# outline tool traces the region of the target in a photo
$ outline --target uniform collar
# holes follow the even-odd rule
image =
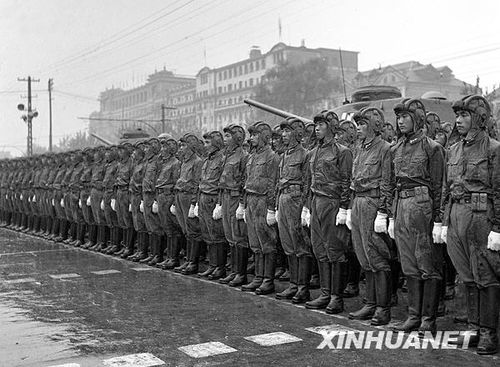
[[[367,142],[366,139],[361,143],[361,148],[366,150],[371,148],[372,146],[377,144],[381,139],[382,138],[378,135],[377,135],[371,139],[371,140]]]
[[[482,139],[486,136],[486,134],[485,130],[481,129],[476,129],[474,130],[469,132],[462,140],[463,144],[466,145],[472,145],[473,143]]]
[[[417,143],[422,140],[425,136],[423,133],[423,131],[421,129],[417,130],[417,131],[406,136],[404,142],[412,145]]]

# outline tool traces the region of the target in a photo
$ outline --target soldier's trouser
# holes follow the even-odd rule
[[[142,199],[142,194],[131,194],[132,216],[134,227],[137,232],[146,232],[147,230],[144,219],[143,213],[140,212],[140,203]]]
[[[78,191],[70,195],[70,202],[71,206],[72,218],[73,221],[78,224],[82,224],[84,223],[84,219],[82,210],[79,206],[79,200],[80,200]],[[82,202],[82,206],[83,208],[83,204]]]
[[[339,208],[339,200],[330,198],[325,196],[313,195],[311,202],[311,241],[314,254],[319,263],[330,262],[346,262],[346,252],[348,248],[349,236],[348,228],[345,225],[335,226],[336,218]]]
[[[492,225],[489,219],[493,217],[493,206],[488,202],[488,210],[480,212],[472,210],[472,205],[465,203],[453,203],[450,213],[449,220],[447,240],[447,247],[449,255],[456,269],[459,276],[464,283],[470,283],[474,282],[480,287],[500,286],[500,252],[488,250],[487,247],[489,234],[492,229]]]
[[[73,221],[72,208],[72,196],[71,192],[66,192],[63,197],[64,206],[65,216],[66,217],[65,219],[71,222]]]
[[[403,273],[407,276],[419,279],[441,279],[442,265],[442,252],[438,247],[433,245],[432,236],[432,203],[430,198],[422,202],[418,202],[417,197],[410,197],[406,198],[399,198],[397,206],[397,214],[395,220],[395,240],[399,251],[402,268]]]
[[[199,197],[198,206],[199,204],[199,216],[200,226],[202,237],[205,243],[210,244],[224,244],[226,241],[223,227],[222,220],[214,220],[212,216],[214,208],[218,201],[218,194],[213,195],[201,193]]]
[[[85,222],[90,225],[94,225],[95,223],[93,216],[92,210],[91,206],[87,205],[87,201],[90,196],[90,192],[85,190],[86,191],[81,191],[80,195],[80,199],[82,203],[82,212]]]
[[[269,226],[266,221],[267,211],[267,196],[248,193],[247,198],[246,214],[245,215],[247,227],[249,243],[251,250],[255,253],[269,254],[276,253],[277,235],[276,230],[276,226]]]
[[[146,191],[143,195],[144,217],[147,229],[149,233],[153,233],[161,236],[163,234],[163,230],[160,222],[160,218],[158,214],[152,212],[152,205],[155,200],[155,193],[146,193]]]
[[[353,244],[356,255],[361,266],[364,270],[373,272],[384,271],[390,271],[391,250],[390,249],[390,239],[386,233],[376,233],[374,230],[374,222],[377,215],[378,198],[356,196],[353,202],[352,211],[352,227],[351,231]]]
[[[164,232],[167,237],[176,237],[180,235],[181,230],[178,222],[176,216],[171,213],[170,208],[175,202],[175,195],[172,193],[168,193],[162,192],[157,195],[157,199],[159,208],[158,216],[159,215],[161,225]]]
[[[97,225],[106,225],[106,221],[105,219],[104,212],[101,208],[101,202],[103,198],[103,192],[94,188],[91,191],[91,196],[90,194],[91,202],[91,206],[94,219]]]
[[[132,214],[129,210],[130,200],[130,193],[126,190],[117,190],[116,204],[118,225],[122,228],[125,229],[129,228],[133,228],[133,223]]]
[[[222,215],[222,221],[225,237],[230,246],[237,245],[241,247],[248,248],[248,244],[247,227],[244,221],[236,219],[236,211],[239,205],[240,194],[239,191],[224,190],[221,197]]]
[[[177,192],[175,198],[176,216],[179,223],[185,236],[190,239],[196,241],[201,241],[201,233],[200,226],[198,218],[188,218],[189,209],[191,205],[192,194],[188,193],[181,192]]]
[[[104,208],[104,213],[106,224],[108,227],[113,228],[117,226],[118,225],[118,221],[117,214],[111,207],[111,200],[114,196],[114,192],[106,192],[103,194]],[[116,210],[116,205],[115,208]]]
[[[63,220],[65,220],[66,219],[65,212],[64,208],[61,205],[61,200],[63,197],[63,196],[62,192],[56,190],[51,201],[53,200],[54,201],[54,206],[58,219]]]
[[[304,237],[304,232],[301,223],[301,214],[302,210],[301,197],[302,195],[300,191],[293,193],[281,193],[278,200],[279,215],[278,220],[278,226],[281,243],[284,253],[288,256],[294,255],[298,257],[307,256],[311,256],[311,249]]]

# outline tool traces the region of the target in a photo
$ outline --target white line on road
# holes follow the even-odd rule
[[[207,343],[197,344],[180,347],[178,349],[181,351],[194,358],[202,358],[217,355],[229,353],[236,352],[237,350],[220,342],[209,342]]]
[[[287,333],[281,332],[273,332],[275,333],[262,334],[253,336],[245,337],[244,339],[251,341],[262,346],[271,346],[289,343],[298,342],[303,340]]]
[[[134,267],[136,268],[131,268],[132,270],[140,272],[141,271],[150,271],[156,269],[152,267]]]
[[[141,353],[139,354],[133,354],[124,356],[116,357],[109,359],[103,361],[104,366],[111,367],[146,367],[161,366],[165,364],[165,362],[150,353]]]
[[[112,274],[121,273],[121,271],[113,269],[108,270],[94,271],[90,272],[93,274],[100,275],[105,275]]]
[[[48,276],[52,278],[52,279],[56,279],[59,280],[63,279],[76,278],[80,277],[80,275],[75,273],[69,273],[67,274],[53,274]]]
[[[4,283],[9,284],[16,284],[23,283],[33,282],[37,281],[33,278],[19,278],[21,279],[4,280]]]
[[[80,367],[80,364],[74,363],[69,363],[67,364],[58,365],[50,366],[48,367]]]
[[[0,253],[0,256],[17,255],[24,255],[28,254],[31,255],[35,255],[39,253],[53,252],[57,252],[68,251],[72,250],[71,248],[67,249],[68,248],[62,248],[58,249],[43,250],[33,251],[26,251],[6,253]]]
[[[339,336],[340,335],[353,334],[360,331],[355,329],[337,324],[330,324],[332,325],[319,326],[315,327],[305,328],[305,330],[318,334],[321,334],[327,332],[337,332]]]

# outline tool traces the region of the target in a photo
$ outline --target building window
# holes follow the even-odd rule
[[[265,59],[262,59],[261,62],[261,68],[264,69],[266,68],[266,64]]]
[[[255,66],[256,71],[258,71],[260,69],[260,65],[259,61],[256,61]]]
[[[253,72],[254,69],[253,62],[250,62],[250,66],[249,64],[250,70],[248,71]]]
[[[227,78],[227,70],[224,70],[223,75],[223,79],[226,80]]]
[[[227,87],[229,92],[233,91],[232,90],[232,84],[229,84]]]
[[[244,85],[246,89],[248,85],[247,82],[247,81],[243,82],[246,83]]]
[[[218,80],[221,81],[222,79],[222,72],[219,72],[218,75]]]
[[[248,74],[248,64],[245,64],[244,67],[244,73],[247,74]]]
[[[253,86],[253,78],[250,78],[249,82],[249,86]]]
[[[205,75],[201,75],[201,84],[205,84],[208,83],[208,78],[207,74],[203,74]]]
[[[242,75],[242,66],[240,65],[238,69],[239,71],[238,75]]]
[[[241,81],[239,81],[239,89],[242,89],[243,87],[243,82]]]
[[[232,78],[232,69],[229,69],[228,72],[228,78]]]

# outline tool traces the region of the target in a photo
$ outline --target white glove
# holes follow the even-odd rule
[[[89,196],[86,202],[87,207],[88,206],[91,206],[91,200],[90,196]]]
[[[34,194],[32,201],[33,202],[37,203],[36,202],[36,197]]]
[[[176,209],[175,205],[171,205],[170,210],[170,211],[172,215],[176,215]]]
[[[244,218],[245,211],[244,204],[240,203],[236,211],[236,219],[239,220],[243,220]]]
[[[379,212],[377,212],[377,214],[376,218],[374,222],[374,231],[377,233],[387,233],[387,214]]]
[[[194,211],[195,205],[193,204],[191,204],[188,212],[188,218],[195,218],[195,214]]]
[[[23,196],[24,195],[20,194],[20,200],[23,200]]]
[[[51,202],[52,206],[55,206],[55,201],[53,198]]]
[[[142,199],[140,203],[139,209],[141,213],[144,213],[144,203]]]
[[[159,212],[159,206],[157,201],[155,200],[152,205],[152,212],[156,214]]]
[[[31,198],[32,197],[28,196],[28,202],[31,202]]]
[[[443,243],[442,236],[442,223],[434,223],[433,226],[432,234],[433,238],[433,242],[436,244],[440,244]]]
[[[272,225],[276,224],[276,219],[275,212],[271,210],[267,210],[266,221],[268,226],[272,226]]]
[[[394,228],[394,218],[389,218],[389,222],[388,231],[389,236],[393,239],[395,239]]]
[[[443,226],[441,230],[441,238],[443,243],[447,243],[447,236],[448,226]]]
[[[304,206],[302,210],[301,217],[301,222],[302,226],[305,226],[309,227],[310,225],[310,220],[311,216],[310,212],[308,208]]]
[[[340,207],[337,215],[336,218],[336,226],[343,225],[347,224],[346,223],[347,215],[347,210]]]
[[[78,205],[81,210],[82,206],[82,202],[81,199],[79,199],[78,204]]]
[[[222,206],[220,204],[216,204],[216,205],[213,211],[212,216],[213,220],[220,220],[222,217]]]
[[[8,194],[7,195],[6,193],[5,198],[8,199]]]
[[[352,209],[347,209],[346,221],[346,225],[350,231],[351,229],[352,231],[352,217],[351,219],[352,213]]]
[[[199,207],[197,202],[196,205],[194,207],[193,213],[195,217],[199,217]]]
[[[112,198],[110,204],[110,205],[112,209],[112,210],[116,212],[116,199]]]
[[[129,212],[132,212],[132,206],[133,205],[129,204]]]
[[[246,218],[246,209],[244,209],[243,212],[243,220],[246,224],[247,223]]]
[[[279,220],[279,210],[276,209],[275,212],[275,218],[277,224]]]
[[[105,209],[105,205],[104,200],[101,200],[100,205],[100,209],[103,210]]]
[[[64,199],[61,199],[60,204],[61,207],[64,208]]]
[[[488,242],[487,249],[494,251],[500,251],[500,233],[492,231],[490,231],[488,238]]]

